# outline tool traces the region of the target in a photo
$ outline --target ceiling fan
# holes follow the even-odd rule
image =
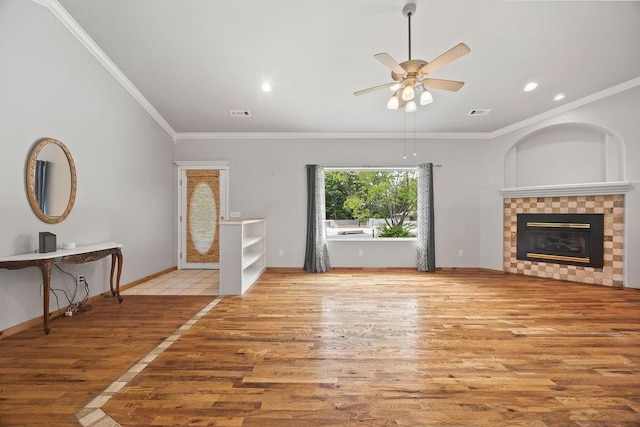
[[[408,46],[409,60],[398,64],[388,53],[378,53],[373,57],[391,70],[392,82],[353,92],[356,96],[385,88],[392,88],[395,94],[388,100],[387,108],[392,109],[405,108],[405,112],[416,112],[417,106],[414,99],[417,91],[421,90],[420,105],[427,105],[434,100],[427,88],[431,88],[452,91],[457,91],[463,86],[465,82],[430,78],[426,76],[470,52],[470,48],[464,43],[458,44],[431,62],[411,58],[411,18],[416,12],[416,3],[408,3],[403,7],[402,14],[408,18]]]

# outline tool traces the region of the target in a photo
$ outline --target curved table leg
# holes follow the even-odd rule
[[[112,253],[112,259],[110,279],[110,284],[111,292],[113,296],[117,296],[119,302],[121,303],[123,299],[120,293],[120,282],[122,267],[122,254],[120,248],[118,250]],[[115,270],[116,262],[118,267],[116,281],[116,285],[114,290],[113,278]]]
[[[50,331],[49,301],[50,295],[50,288],[51,270],[53,263],[53,259],[44,259],[39,264],[39,268],[41,269],[43,280],[43,314],[44,332],[48,335]]]
[[[113,285],[113,279],[115,268],[116,262],[116,258],[115,253],[114,251],[111,255],[111,262],[110,281],[110,289],[113,297],[114,296],[116,295],[116,292]]]

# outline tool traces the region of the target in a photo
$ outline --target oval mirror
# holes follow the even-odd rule
[[[35,214],[43,221],[50,224],[62,222],[69,214],[75,202],[76,190],[76,172],[73,159],[67,147],[61,142],[52,138],[46,138],[36,143],[30,154],[27,166],[27,190],[30,203]]]

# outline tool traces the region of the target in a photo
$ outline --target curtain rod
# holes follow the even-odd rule
[[[376,166],[372,165],[356,166],[343,166],[321,165],[327,169],[350,169],[354,170],[361,169],[398,169],[417,168],[419,165],[411,166]],[[443,167],[443,164],[433,164],[434,167]]]

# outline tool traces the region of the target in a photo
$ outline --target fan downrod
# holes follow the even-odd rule
[[[416,8],[416,4],[412,2],[405,4],[402,10],[402,14],[407,17],[408,23],[408,58],[409,62],[412,58],[411,53],[411,17],[415,14]]]

